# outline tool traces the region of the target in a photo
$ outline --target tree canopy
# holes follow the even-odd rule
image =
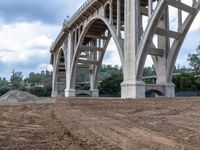
[[[200,72],[200,44],[196,49],[196,53],[189,53],[187,61],[188,59],[189,62],[189,64],[192,68],[193,66],[193,68],[196,72]]]

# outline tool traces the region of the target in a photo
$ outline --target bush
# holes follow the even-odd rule
[[[51,95],[52,90],[51,86],[47,86],[45,87],[36,87],[22,88],[20,90],[24,91],[37,96],[40,97],[50,97]]]
[[[9,87],[1,87],[0,90],[0,96],[4,95],[6,93],[11,90]]]

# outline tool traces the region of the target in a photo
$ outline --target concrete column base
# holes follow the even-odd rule
[[[74,89],[65,89],[65,97],[75,97],[76,95],[76,90]]]
[[[172,83],[168,83],[170,84],[165,85],[165,97],[175,97],[175,85]]]
[[[51,95],[51,97],[57,97],[58,95],[58,93],[56,92],[52,92]]]
[[[91,97],[99,97],[99,90],[97,89],[93,89],[95,90],[90,90],[91,94]]]
[[[130,98],[145,98],[145,83],[141,81],[142,82],[133,83],[123,82],[121,85],[121,97],[125,99]]]

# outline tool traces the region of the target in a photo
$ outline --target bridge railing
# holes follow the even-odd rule
[[[82,13],[83,10],[87,7],[93,2],[96,0],[87,0],[75,13],[69,20],[68,22],[67,20],[67,24],[69,24],[73,22],[77,17],[78,16]]]
[[[97,1],[95,0],[86,0],[86,2],[82,4],[82,5],[74,14],[69,20],[66,19],[64,20],[62,29],[56,39],[52,44],[51,46],[51,50],[50,50],[51,52],[54,48],[57,42],[63,34],[63,29],[67,27],[72,23],[73,23],[73,21],[77,19],[78,16],[82,13],[84,9],[91,5],[94,1]]]

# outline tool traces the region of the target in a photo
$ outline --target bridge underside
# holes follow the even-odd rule
[[[99,71],[108,45],[111,38],[114,39],[121,62],[123,70],[123,75],[124,79],[121,85],[121,90],[122,98],[141,98],[145,97],[145,92],[150,91],[154,91],[158,96],[175,97],[175,87],[172,81],[172,76],[173,70],[180,48],[191,25],[200,8],[200,0],[193,0],[189,5],[183,0],[141,0],[88,0],[75,14],[69,21],[64,23],[61,31],[51,48],[51,62],[54,68],[53,75],[53,81],[52,96],[62,95],[68,97],[73,96],[88,95],[98,97],[98,81]],[[145,84],[142,79],[145,62],[148,55],[150,55],[153,61],[157,77],[156,84],[150,85]],[[176,9],[177,16],[176,23],[176,27],[172,26],[170,20],[170,8]],[[76,82],[89,82],[88,92],[83,89],[78,90]],[[77,75],[81,72],[87,75],[87,79],[78,79]],[[186,17],[182,16],[183,12]]]

